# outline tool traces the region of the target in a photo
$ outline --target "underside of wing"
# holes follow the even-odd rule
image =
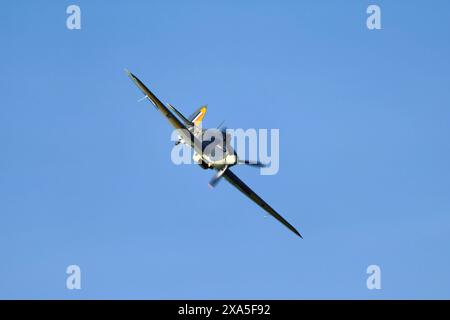
[[[261,198],[241,180],[231,171],[228,168],[223,174],[224,178],[238,189],[244,194],[256,203],[267,212],[284,225],[290,230],[300,237],[303,238],[299,232],[287,221],[279,214],[268,204]]]
[[[128,76],[142,92],[145,96],[163,115],[175,129],[187,129],[185,125],[168,110],[167,108],[142,82],[142,81],[133,74],[127,70],[125,70]]]
[[[181,137],[191,145],[197,153],[202,153],[201,142],[194,136],[192,134],[188,129],[185,122],[190,122],[182,116],[183,122],[178,119],[176,115],[171,112],[171,110],[176,110],[173,106],[169,106],[170,110],[142,83],[142,81],[133,74],[127,70],[125,70],[129,77],[142,92],[149,101],[153,104],[175,129],[182,129],[178,131]],[[177,116],[181,116],[180,112],[176,111]]]

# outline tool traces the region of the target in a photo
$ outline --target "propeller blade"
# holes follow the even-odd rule
[[[217,129],[224,133],[226,133],[226,132],[228,128],[226,126],[222,126],[219,128]]]
[[[262,168],[267,166],[267,164],[259,162],[260,161],[255,162],[247,160],[238,160],[237,164],[243,164],[248,165],[254,167]]]
[[[210,181],[208,185],[210,188],[214,188],[220,180],[221,178],[222,177],[217,174],[215,175],[214,175],[212,179]]]
[[[228,166],[226,166],[221,170],[217,171],[217,172],[212,178],[209,183],[209,187],[212,188],[214,188],[220,180],[225,171],[227,170]]]
[[[224,119],[217,127],[218,130],[222,130],[221,129],[225,121]]]

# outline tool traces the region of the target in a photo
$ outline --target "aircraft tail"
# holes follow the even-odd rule
[[[195,126],[199,126],[201,123],[205,115],[207,110],[207,106],[205,105],[197,109],[189,118],[189,119]]]

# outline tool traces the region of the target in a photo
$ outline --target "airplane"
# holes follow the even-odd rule
[[[265,166],[261,163],[238,159],[236,152],[228,144],[224,145],[217,145],[222,151],[219,159],[213,155],[211,151],[206,152],[208,148],[202,140],[206,130],[201,128],[201,123],[206,113],[207,107],[203,106],[198,109],[188,118],[170,104],[165,105],[133,74],[129,71],[125,69],[125,71],[128,76],[142,92],[144,96],[141,100],[148,99],[154,106],[168,121],[178,133],[179,139],[176,144],[184,143],[194,149],[193,160],[204,169],[209,169],[216,170],[216,173],[210,181],[209,185],[212,189],[222,177],[230,183],[249,198],[298,236],[303,239],[302,235],[287,221],[230,170],[230,167],[239,164],[244,164],[259,167]],[[220,133],[227,142],[227,132],[222,130]]]

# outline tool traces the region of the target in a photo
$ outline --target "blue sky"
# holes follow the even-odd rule
[[[450,124],[450,3],[444,0],[428,1],[130,1],[118,3],[98,1],[5,1],[0,12],[1,67],[0,140],[0,298],[77,299],[81,298],[170,299],[251,298],[255,299],[346,298],[368,299],[393,298],[450,298]],[[280,128],[280,173],[263,177],[253,168],[239,167],[233,171],[300,230],[306,239],[297,238],[223,180],[213,191],[206,187],[212,173],[195,166],[175,166],[170,159],[170,127],[148,102],[137,103],[140,94],[123,72],[124,67],[134,72],[165,102],[170,102],[187,115],[203,104],[209,104],[204,126],[215,127],[224,119],[229,128]],[[379,4],[382,11],[382,30],[370,31],[366,28],[367,5]],[[66,290],[66,266],[78,264],[82,271],[82,290]],[[72,3],[81,6],[82,30],[66,29],[66,7]],[[381,267],[382,290],[366,289],[366,268],[373,263]]]

